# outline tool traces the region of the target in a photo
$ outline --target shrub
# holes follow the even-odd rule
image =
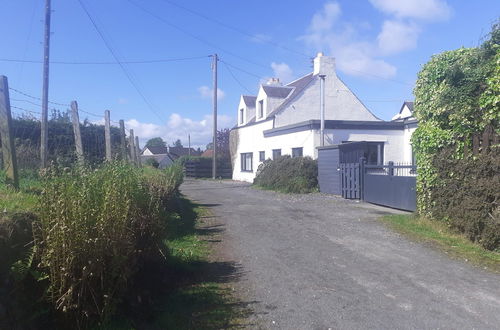
[[[158,177],[154,178],[152,174],[124,163],[107,163],[96,170],[81,169],[61,171],[53,168],[46,174],[41,198],[40,223],[35,229],[35,245],[41,257],[40,267],[48,274],[50,284],[48,293],[50,299],[65,321],[83,327],[95,320],[104,320],[114,312],[118,303],[123,299],[129,283],[144,260],[159,257],[159,245],[165,236],[166,202],[180,184],[178,170],[174,169],[163,172],[158,171]]]
[[[148,158],[144,163],[145,165],[150,166],[156,168],[160,167],[159,166],[159,162],[156,159],[152,158]]]
[[[308,193],[317,190],[318,184],[317,177],[318,173],[317,162],[309,157],[300,157],[292,158],[289,156],[282,156],[274,160],[267,160],[260,164],[257,170],[256,177],[253,183],[264,188],[276,190],[287,193]]]
[[[500,147],[493,148],[489,154],[482,154],[476,157],[467,157],[463,159],[457,159],[454,155],[454,147],[444,149],[436,154],[432,164],[436,171],[438,184],[434,185],[431,192],[434,199],[429,209],[437,219],[446,219],[450,226],[465,234],[471,240],[477,242],[487,249],[494,250],[500,250],[500,210],[499,206],[500,200]]]

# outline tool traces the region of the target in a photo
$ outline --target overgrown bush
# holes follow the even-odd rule
[[[175,191],[182,180],[182,174],[177,167],[163,172],[155,170],[155,175],[123,163],[116,162],[104,165],[96,170],[81,169],[73,170],[51,170],[46,174],[41,201],[39,225],[35,229],[35,246],[40,257],[40,269],[47,273],[49,280],[48,295],[62,319],[67,325],[83,327],[95,320],[104,320],[113,314],[124,297],[129,283],[144,260],[161,257],[160,242],[165,238],[166,203]]]
[[[463,159],[456,159],[454,148],[446,148],[440,151],[434,159],[433,165],[436,170],[438,183],[431,188],[434,201],[430,206],[430,210],[436,218],[446,220],[450,226],[465,234],[471,240],[477,242],[487,249],[494,250],[500,250],[500,148],[496,147],[488,154],[482,154],[477,157],[470,157]]]
[[[271,189],[287,193],[308,193],[317,190],[318,186],[317,176],[318,172],[317,162],[309,157],[300,157],[292,158],[288,155],[272,160],[267,160],[260,164],[257,170],[256,177],[253,184],[267,189]]]

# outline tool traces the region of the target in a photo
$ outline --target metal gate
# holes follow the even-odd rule
[[[348,199],[360,199],[361,197],[362,181],[361,183],[362,178],[360,174],[360,163],[340,163],[340,171],[341,191],[342,197]]]

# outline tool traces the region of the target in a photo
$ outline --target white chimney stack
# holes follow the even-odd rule
[[[273,78],[269,78],[269,79],[266,83],[266,85],[271,86],[282,86],[281,82],[280,82],[279,78],[271,77]]]
[[[329,76],[337,74],[335,72],[335,61],[334,57],[326,56],[321,52],[320,51],[314,59],[314,67],[313,74],[316,75],[320,74]]]

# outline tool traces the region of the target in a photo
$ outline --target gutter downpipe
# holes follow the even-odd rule
[[[320,146],[323,147],[325,139],[324,140],[325,119],[325,92],[324,88],[325,80],[326,75],[319,75],[320,79]]]

